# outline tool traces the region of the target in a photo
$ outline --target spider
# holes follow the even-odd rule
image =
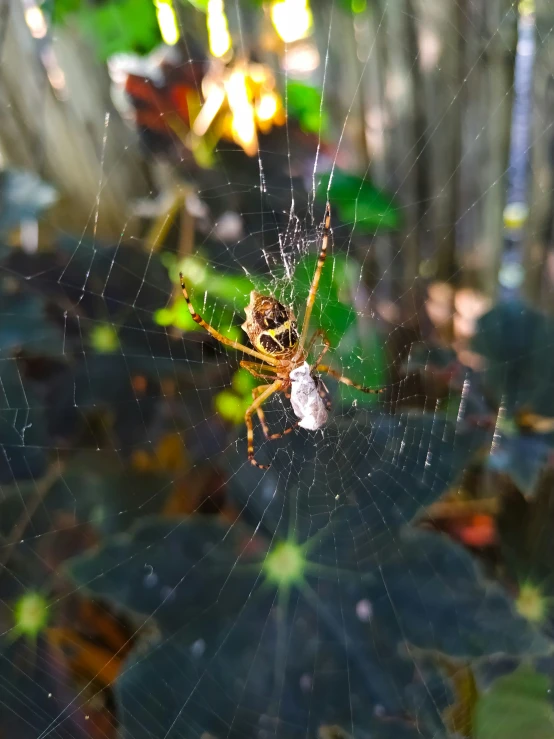
[[[327,398],[327,389],[317,374],[324,373],[330,375],[340,382],[366,393],[378,394],[383,392],[383,388],[371,389],[358,384],[326,365],[319,364],[330,347],[329,341],[321,329],[317,330],[307,342],[309,323],[326,257],[330,230],[331,214],[330,204],[327,203],[323,222],[321,246],[317,264],[308,295],[301,332],[299,334],[297,322],[291,310],[286,308],[273,297],[252,291],[249,304],[245,309],[246,320],[242,325],[254,349],[227,338],[210,325],[195,311],[188,294],[182,272],[180,276],[181,288],[193,320],[204,328],[221,343],[234,348],[253,357],[259,361],[241,361],[240,365],[255,377],[267,381],[252,390],[253,401],[245,413],[245,422],[247,429],[247,451],[249,463],[259,468],[266,469],[270,466],[258,463],[254,457],[254,438],[252,416],[256,412],[266,439],[273,440],[291,432],[298,426],[311,430],[316,430],[322,427],[327,420],[330,403]],[[280,433],[270,433],[261,406],[276,392],[283,392],[290,400],[295,414],[300,420]],[[307,359],[318,337],[322,341],[323,347],[313,364],[308,364]]]

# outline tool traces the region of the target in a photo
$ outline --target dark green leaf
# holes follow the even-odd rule
[[[487,358],[486,383],[498,403],[502,403],[510,414],[518,408],[527,406],[544,416],[554,417],[554,395],[551,390],[554,380],[554,321],[519,301],[510,301],[496,306],[479,320],[478,329],[473,341],[473,349]]]
[[[329,633],[324,613],[336,610],[321,602],[321,619],[300,603],[295,619],[291,610],[280,619],[277,609],[261,614],[250,602],[239,619],[225,630],[190,643],[176,636],[156,643],[132,655],[117,683],[116,690],[125,736],[141,739],[156,737],[199,739],[207,734],[230,739],[255,739],[261,726],[266,739],[303,739],[307,736],[336,739],[441,739],[441,733],[428,732],[425,727],[406,718],[401,697],[404,686],[415,679],[414,671],[390,652],[384,665],[385,654],[378,655],[375,640],[356,642],[363,655],[362,660],[354,657],[354,644],[348,646]],[[386,686],[392,691],[378,708],[385,716],[384,720],[375,719],[375,691],[379,679],[383,680],[381,693],[386,695]],[[387,699],[394,694],[396,714]],[[340,733],[339,726],[348,727],[347,733]],[[361,727],[352,733],[352,723]],[[359,662],[365,662],[366,674]]]
[[[519,419],[522,414],[533,413],[548,420],[554,417],[554,402],[551,388],[554,381],[554,360],[551,348],[554,342],[554,321],[519,301],[511,301],[497,306],[479,320],[477,332],[473,340],[473,349],[485,357],[487,361],[481,385],[485,388],[490,404],[500,405],[508,412],[499,419],[495,449],[488,459],[489,466],[496,470],[509,473],[517,484],[526,492],[530,492],[536,484],[539,474],[554,446],[554,434],[547,428],[520,428]]]
[[[43,301],[38,297],[20,292],[8,293],[4,290],[0,295],[0,314],[1,318],[0,333],[0,357],[9,357],[21,351],[31,355],[54,356],[62,356],[64,339],[63,334],[46,315]]]
[[[207,731],[217,736],[226,728],[230,737],[250,736],[249,727],[267,721],[269,736],[297,738],[314,735],[321,725],[371,726],[371,737],[395,736],[374,718],[376,707],[398,728],[397,736],[411,737],[409,716],[419,678],[411,661],[402,658],[380,627],[372,630],[359,605],[364,593],[357,567],[350,573],[320,567],[319,552],[313,554],[313,570],[292,588],[280,588],[266,578],[263,570],[273,543],[236,524],[229,529],[197,517],[184,522],[147,518],[134,531],[71,563],[70,572],[79,585],[147,617],[153,617],[162,628],[161,639],[134,653],[118,681],[117,692],[124,728],[135,739],[156,735],[181,736],[187,726],[187,735],[198,736]],[[445,686],[431,690],[431,679],[426,686],[432,704],[439,707],[445,695]],[[424,714],[422,700],[417,701],[419,716]]]
[[[552,434],[544,435],[535,434],[527,435],[520,433],[514,424],[500,423],[497,429],[497,443],[493,452],[486,462],[493,471],[509,474],[517,485],[527,493],[531,492],[536,484],[541,471],[548,460],[554,445],[554,438]]]
[[[10,483],[15,480],[35,479],[41,476],[47,466],[46,448],[47,441],[42,410],[39,402],[28,385],[24,383],[16,361],[12,359],[0,362],[0,483]]]
[[[545,598],[554,595],[554,584],[552,578],[554,563],[554,478],[551,469],[546,468],[539,480],[533,495],[527,500],[517,487],[508,479],[503,480],[501,491],[501,506],[497,520],[500,541],[508,571],[517,583],[528,582],[538,587]]]
[[[64,471],[63,477],[53,485],[45,499],[49,511],[69,511],[80,524],[85,523],[92,525],[103,536],[109,536],[126,530],[138,519],[147,515],[159,513],[171,490],[170,476],[161,472],[155,472],[122,468],[120,454],[104,450],[85,452],[75,455]],[[75,496],[75,490],[79,490],[79,495]]]
[[[33,173],[21,170],[5,170],[0,172],[0,235],[4,236],[12,229],[20,226],[22,220],[37,219],[39,215],[56,201],[57,196],[53,187],[43,181]]]
[[[285,539],[288,535],[288,521],[294,519],[296,539],[302,542],[335,519],[337,540],[332,547],[339,546],[352,565],[361,558],[384,561],[397,547],[398,530],[411,521],[420,509],[437,500],[459,476],[477,449],[491,440],[491,436],[435,416],[412,414],[390,416],[383,412],[359,411],[345,417],[340,409],[325,427],[323,436],[308,431],[299,431],[279,441],[264,442],[260,430],[255,430],[256,458],[271,465],[260,482],[260,471],[247,464],[245,438],[238,447],[227,450],[226,463],[230,473],[227,487],[258,525],[260,521],[272,535],[276,532]],[[269,402],[266,415],[270,428],[283,419],[282,400]],[[351,548],[355,540],[356,551]]]
[[[397,554],[368,577],[369,593],[377,617],[399,638],[422,649],[437,651],[453,657],[469,659],[502,653],[513,656],[539,655],[550,653],[550,642],[523,618],[517,614],[512,601],[501,588],[484,580],[468,552],[445,537],[414,531],[405,531],[397,541]]]
[[[69,680],[60,680],[60,666],[53,656],[51,648],[41,637],[35,645],[23,639],[9,645],[5,643],[0,651],[0,691],[3,697],[2,702],[1,719],[2,732],[5,736],[20,739],[34,739],[42,734],[53,733],[59,739],[73,739],[83,735],[84,716],[77,705],[64,716],[69,702],[74,700],[76,691]]]
[[[199,518],[190,521],[170,523],[166,519],[144,518],[130,534],[122,534],[109,540],[99,551],[73,560],[70,566],[72,577],[95,593],[100,594],[135,612],[149,616],[155,614],[156,619],[166,632],[189,630],[195,637],[205,634],[203,620],[217,602],[221,611],[221,618],[224,622],[240,610],[253,587],[257,573],[241,566],[237,561],[244,543],[248,541],[239,525],[230,530],[213,521]]]

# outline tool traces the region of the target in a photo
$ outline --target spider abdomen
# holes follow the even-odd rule
[[[294,413],[300,420],[298,424],[299,426],[308,430],[316,430],[322,427],[326,422],[328,418],[328,412],[318,390],[316,382],[312,376],[310,366],[305,361],[302,365],[291,371],[289,376],[291,381],[290,398],[291,403]]]
[[[295,348],[298,342],[298,334],[295,326],[292,321],[287,321],[279,328],[262,331],[259,335],[256,343],[266,351],[272,354],[279,354],[287,352],[291,349]]]
[[[253,346],[264,354],[275,356],[289,356],[294,353],[298,345],[299,336],[296,321],[291,311],[284,306],[271,296],[264,296],[252,291],[249,305],[245,308],[246,320],[242,327],[246,331]]]

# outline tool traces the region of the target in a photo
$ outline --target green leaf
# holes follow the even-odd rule
[[[170,265],[172,281],[177,281],[178,272],[182,270],[187,286],[192,291],[201,290],[222,301],[238,310],[242,310],[249,300],[249,294],[254,287],[253,283],[247,278],[239,274],[224,274],[199,257],[188,257],[178,264]]]
[[[378,389],[384,386],[386,379],[386,362],[384,350],[378,336],[373,334],[365,342],[363,347],[359,342],[355,344],[349,352],[341,354],[341,364],[340,368],[347,377],[360,384],[373,389]],[[340,383],[340,392],[341,398],[344,403],[360,406],[370,406],[378,402],[378,396],[361,392],[355,388]]]
[[[340,0],[339,8],[340,6],[344,11],[356,14],[368,12],[370,10],[368,0]]]
[[[536,673],[530,666],[522,665],[514,672],[495,681],[490,691],[482,696],[477,705],[475,721],[475,739],[520,739],[525,736],[534,739],[552,739],[554,735],[554,713],[549,701],[550,680],[546,676]]]
[[[95,351],[99,353],[111,353],[115,351],[119,348],[119,343],[117,331],[112,325],[105,323],[99,323],[92,329],[90,337],[91,344]]]
[[[244,423],[244,415],[252,400],[241,396],[229,390],[225,389],[216,395],[214,399],[214,406],[219,415],[226,420],[238,425]]]
[[[239,369],[233,374],[232,383],[233,390],[238,394],[250,398],[252,389],[260,382],[247,371],[243,369]]]
[[[344,255],[329,256],[322,274],[311,321],[310,336],[316,329],[322,329],[331,343],[331,350],[323,361],[356,382],[372,388],[381,387],[385,381],[386,360],[382,344],[375,333],[370,333],[362,339],[357,314],[351,306],[357,283],[357,273]],[[299,306],[298,317],[301,322],[309,290],[317,262],[316,255],[308,255],[301,260],[294,274],[295,302]],[[364,405],[373,405],[376,401],[376,396],[362,393],[354,388],[341,384],[340,392],[343,402]]]
[[[307,133],[323,134],[328,130],[329,124],[329,118],[327,112],[321,105],[323,91],[319,88],[308,85],[298,81],[288,81],[286,90],[287,108],[289,115],[295,118],[299,121],[301,129]]]
[[[183,272],[193,305],[206,321],[226,337],[238,341],[244,340],[237,323],[244,321],[244,307],[249,303],[249,295],[255,286],[248,278],[238,274],[222,274],[203,260],[197,256],[187,258],[178,263],[172,260],[165,260],[173,284],[177,281],[178,271]],[[192,319],[185,300],[179,293],[173,306],[162,308],[155,312],[154,319],[157,324],[163,326],[173,325],[184,331],[206,331]],[[260,283],[256,286],[260,290]]]
[[[356,316],[355,312],[350,306],[339,299],[339,292],[347,266],[345,257],[341,255],[328,258],[321,276],[312,315],[310,333],[319,328],[324,330],[333,347],[338,345],[348,328],[354,323]],[[294,274],[294,302],[298,307],[297,318],[301,324],[311,284],[317,263],[317,255],[307,255],[299,262]]]
[[[317,199],[323,202],[328,198],[336,210],[341,221],[351,225],[353,229],[360,233],[373,233],[377,231],[398,229],[402,223],[398,206],[390,195],[379,189],[366,179],[335,168],[331,181],[331,174],[326,174],[321,177],[316,194]]]
[[[252,394],[252,389],[256,386],[260,384],[260,380],[251,375],[247,370],[239,369],[234,374],[232,380],[232,390],[224,389],[215,396],[214,401],[214,406],[218,413],[225,419],[237,425],[243,424],[245,412],[253,401]]]
[[[261,382],[253,377],[250,373],[243,369],[239,369],[234,374],[232,380],[232,389],[224,389],[215,396],[214,401],[215,410],[226,420],[238,425],[244,423],[244,414],[252,402],[252,389]]]
[[[18,634],[26,637],[34,641],[47,625],[50,615],[50,605],[45,597],[36,591],[30,590],[20,597],[14,605],[13,613],[14,623],[14,630]]]
[[[81,5],[81,0],[45,0],[41,5],[42,11],[48,16],[49,16],[54,24],[59,24],[64,21],[65,17],[70,14],[74,13],[80,9]]]
[[[208,0],[180,0],[185,4],[190,4],[196,9],[202,12],[207,13]]]
[[[191,297],[195,306],[200,306],[199,311],[204,319],[224,336],[230,339],[241,341],[242,337],[239,329],[236,325],[236,313],[223,302],[209,294],[199,300],[194,298],[199,296],[198,292],[191,289]],[[200,331],[208,335],[205,329],[194,321],[184,300],[179,300],[175,305],[171,314],[171,324],[184,331]],[[155,314],[155,320],[160,325],[164,325],[163,321],[167,320],[166,308]]]
[[[112,0],[99,5],[92,6],[87,4],[80,5],[75,14],[79,24],[85,34],[91,37],[101,59],[105,60],[116,53],[131,52],[143,55],[148,53],[161,43],[161,38],[157,21],[154,3],[150,0]]]

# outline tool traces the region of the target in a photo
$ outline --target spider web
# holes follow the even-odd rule
[[[204,171],[174,141],[168,158],[182,218],[162,244],[134,232],[131,215],[117,244],[105,246],[96,230],[109,182],[131,153],[110,151],[113,113],[98,111],[105,119],[101,180],[81,235],[59,232],[59,256],[12,256],[2,272],[46,302],[56,316],[32,331],[33,312],[23,322],[23,352],[2,355],[3,421],[17,435],[4,446],[6,467],[12,475],[2,489],[2,691],[0,725],[8,737],[73,737],[407,737],[464,736],[463,729],[444,718],[457,697],[456,682],[440,660],[481,660],[481,684],[503,670],[498,654],[514,659],[544,653],[546,639],[516,613],[512,600],[458,543],[412,522],[447,493],[462,496],[479,451],[497,468],[511,467],[501,421],[519,405],[536,402],[552,387],[548,373],[514,400],[506,388],[496,404],[488,382],[519,366],[520,357],[497,351],[483,372],[487,345],[506,329],[506,314],[491,313],[477,353],[470,341],[476,319],[492,304],[494,269],[516,293],[522,273],[522,240],[490,258],[509,183],[511,200],[521,199],[522,170],[508,164],[508,127],[514,87],[504,66],[515,48],[516,13],[509,3],[452,2],[447,5],[381,2],[354,16],[337,1],[314,6],[314,35],[301,47],[287,45],[274,69],[288,121],[260,138],[258,154],[249,159],[234,142],[218,140],[215,169]],[[321,238],[321,222],[327,196],[332,208],[332,234],[311,328],[331,332],[330,366],[359,383],[386,389],[381,396],[366,396],[325,377],[332,405],[329,423],[317,432],[298,431],[268,442],[255,420],[255,454],[269,469],[255,469],[247,462],[244,416],[252,386],[238,365],[240,356],[189,324],[176,273],[185,270],[195,308],[216,330],[239,338],[249,289],[274,295],[302,317]],[[319,126],[307,134],[290,114],[289,87],[300,78],[318,86]],[[20,634],[14,608],[20,596],[40,592],[47,604],[47,625],[35,640]],[[400,229],[387,229],[387,208],[371,233],[366,208],[370,184],[387,191],[402,219]],[[250,48],[254,12],[237,1],[225,3],[238,51]],[[271,432],[282,431],[294,421],[288,398],[279,393],[263,407]],[[198,92],[200,83],[192,70],[206,60],[187,45],[176,67]],[[550,447],[545,443],[517,478],[531,489]],[[541,120],[516,151],[521,156],[549,136],[550,123]],[[313,72],[301,76],[293,64],[299,48],[319,58]],[[545,345],[522,346],[520,355],[542,357],[554,335],[546,333]],[[343,195],[345,172],[358,171],[354,197]],[[93,598],[100,615],[83,626],[83,605]],[[150,162],[161,159],[152,140],[143,140]],[[17,310],[7,302],[3,319],[10,321]],[[550,30],[537,41],[546,47]]]

